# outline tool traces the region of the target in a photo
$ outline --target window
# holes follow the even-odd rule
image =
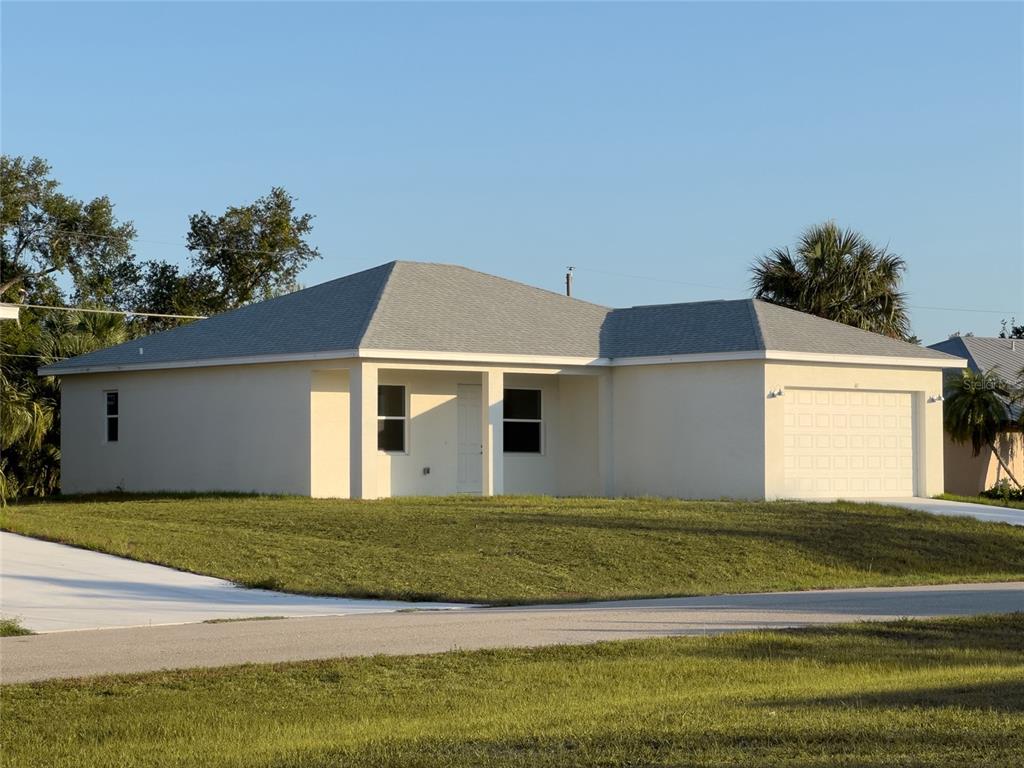
[[[378,450],[389,452],[404,452],[406,437],[406,387],[397,385],[378,385]]]
[[[533,389],[504,389],[503,433],[504,437],[503,449],[505,453],[529,453],[540,454],[542,450],[542,428],[541,391]]]
[[[117,442],[119,437],[119,396],[117,391],[109,391],[105,393],[106,408],[105,412],[106,432],[106,442]]]

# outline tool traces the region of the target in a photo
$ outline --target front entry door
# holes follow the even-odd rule
[[[481,386],[459,384],[457,390],[458,420],[457,493],[482,493],[482,431]]]

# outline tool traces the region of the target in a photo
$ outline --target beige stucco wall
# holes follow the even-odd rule
[[[790,387],[905,392],[912,394],[916,462],[915,475],[915,495],[932,496],[943,492],[943,435],[941,402],[927,403],[928,398],[942,393],[942,372],[937,369],[925,369],[769,362],[765,366],[763,390],[758,394],[766,407],[764,436],[765,468],[765,495],[769,498],[783,497],[783,423],[784,397],[767,399],[767,391]]]
[[[965,495],[974,495],[984,490],[990,489],[1003,479],[1008,479],[1006,473],[989,449],[985,448],[977,457],[973,456],[970,443],[964,444],[955,443],[946,434],[945,439],[945,490],[950,493]],[[1010,468],[1017,480],[1024,481],[1024,437],[1021,432],[1005,432],[1000,435],[997,446],[1001,456]]]
[[[231,491],[303,494],[318,497],[348,497],[350,488],[349,393],[351,360],[325,362],[209,367],[144,372],[74,375],[62,380],[62,488],[68,494],[121,488],[127,491]],[[510,373],[504,376],[504,386],[542,389],[544,447],[543,454],[504,456],[504,493],[599,494],[597,443],[597,377]],[[381,367],[378,383],[406,385],[409,419],[405,454],[376,453],[373,458],[377,471],[376,496],[450,495],[456,491],[458,384],[481,384],[480,371],[440,370],[395,370]],[[105,443],[104,392],[116,389],[120,395],[120,440],[115,443]],[[564,385],[569,402],[563,412],[560,390]]]
[[[760,498],[764,491],[764,443],[760,436],[764,417],[763,364],[759,360],[615,367],[612,384],[614,464],[613,492],[620,496],[651,495],[690,498]]]
[[[305,364],[237,366],[68,376],[62,379],[62,490],[68,494],[121,488],[127,491],[211,491],[224,490],[310,494],[310,415],[311,365]],[[119,391],[120,429],[118,443],[105,442],[104,393],[108,390]]]

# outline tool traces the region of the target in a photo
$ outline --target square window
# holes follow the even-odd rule
[[[405,448],[405,423],[404,419],[380,419],[378,422],[378,450],[392,452],[404,452]]]
[[[526,389],[504,389],[504,419],[518,419],[541,420],[541,391]]]
[[[504,421],[504,439],[503,448],[505,453],[541,453],[541,421]]]
[[[383,417],[405,418],[405,387],[400,385],[380,385],[378,388],[378,416]]]

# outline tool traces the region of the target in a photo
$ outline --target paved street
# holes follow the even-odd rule
[[[644,637],[706,634],[757,628],[795,627],[830,623],[1024,611],[1024,582],[759,594],[511,608],[477,608],[460,611],[419,611],[379,614],[54,633],[0,640],[0,681],[13,682],[190,667],[208,667],[254,662],[276,662],[363,655],[432,653],[460,649],[576,644]]]

